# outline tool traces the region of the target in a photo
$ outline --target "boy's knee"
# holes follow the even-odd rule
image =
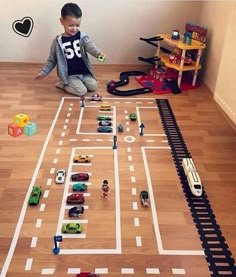
[[[87,92],[87,90],[85,86],[81,87],[83,86],[73,87],[75,86],[71,87],[73,86],[66,86],[65,85],[64,90],[67,92],[74,95],[79,96],[84,96]]]
[[[98,85],[97,81],[95,79],[91,78],[84,80],[84,83],[88,90],[89,91],[93,92],[94,91],[97,89]]]

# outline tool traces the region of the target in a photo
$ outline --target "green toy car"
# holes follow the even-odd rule
[[[130,113],[130,119],[131,121],[135,121],[137,118],[136,113]]]
[[[33,186],[33,187],[29,200],[29,205],[37,205],[39,203],[40,197],[42,193],[42,191],[41,186]]]
[[[102,116],[98,116],[97,119],[97,120],[102,121],[106,121],[104,120],[111,121],[111,117],[107,116],[106,116],[100,115]]]
[[[118,132],[123,132],[123,125],[121,124],[119,124],[117,128],[118,128]]]
[[[77,223],[65,223],[64,225],[63,223],[62,229],[62,233],[66,233],[73,234],[82,233],[83,229],[82,225]]]
[[[87,190],[87,185],[84,183],[77,183],[73,185],[72,189],[73,191],[82,192]]]
[[[99,126],[97,129],[98,132],[107,133],[111,133],[113,131],[112,127],[106,126]]]

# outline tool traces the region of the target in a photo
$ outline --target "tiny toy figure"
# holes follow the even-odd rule
[[[106,180],[103,181],[102,190],[103,192],[102,197],[107,198],[108,198],[108,195],[110,191],[110,186],[109,188],[108,181]]]
[[[143,123],[141,123],[140,127],[139,125],[140,129],[140,133],[139,133],[142,137],[143,135],[143,130],[145,127]]]
[[[85,97],[83,96],[81,96],[81,107],[85,107]]]

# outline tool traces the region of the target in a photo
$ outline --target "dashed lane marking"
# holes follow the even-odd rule
[[[184,269],[176,268],[172,268],[172,273],[178,275],[182,275],[186,274],[185,270]]]
[[[53,161],[53,164],[57,164],[58,160],[56,157]]]
[[[130,128],[126,128],[126,131],[129,132],[130,130]]]
[[[89,142],[91,140],[89,139],[83,139],[84,142]]]
[[[70,139],[70,141],[77,141],[77,139]]]
[[[42,219],[37,219],[36,222],[36,228],[40,228],[42,224]]]
[[[142,104],[142,102],[135,102],[138,104]]]
[[[132,161],[132,156],[130,154],[128,157],[128,161]]]
[[[80,274],[81,271],[80,268],[68,268],[67,274]]]
[[[50,170],[50,174],[54,174],[55,172],[55,168],[51,168]]]
[[[121,102],[117,101],[113,103],[118,104]]]
[[[131,152],[131,147],[127,147],[127,152]]]
[[[53,275],[55,271],[55,269],[53,268],[44,268],[43,270],[42,268],[41,274],[44,275]]]
[[[72,108],[67,109],[70,111],[72,111]]]
[[[50,178],[48,179],[47,180],[47,186],[50,186],[52,182],[52,179]]]
[[[67,133],[63,132],[61,133],[61,137],[65,137],[65,134]]]
[[[136,182],[136,180],[135,176],[131,176],[131,182],[134,183]]]
[[[70,106],[73,106],[73,103],[70,103]]]
[[[133,202],[132,204],[133,206],[133,210],[138,210],[138,207],[137,202]]]
[[[49,192],[49,190],[45,190],[44,193],[43,198],[48,198]],[[50,178],[50,180],[51,180],[51,179]]]
[[[58,145],[63,145],[63,141],[61,141],[63,140],[59,141]]]
[[[65,123],[68,123],[69,121],[69,119],[65,119]]]
[[[139,218],[134,218],[134,225],[135,227],[139,227],[140,225]]]
[[[132,173],[134,170],[134,166],[130,165],[129,168]]]
[[[128,120],[126,123],[126,125],[129,125],[130,124]]]
[[[132,268],[121,268],[121,274],[134,274],[134,269]]]
[[[168,140],[162,140],[163,143],[168,143]]]
[[[96,139],[96,141],[103,141],[103,139]]]
[[[126,114],[129,112],[126,110],[123,112]]]
[[[160,272],[159,268],[146,268],[146,274],[160,274]]]
[[[139,248],[140,246],[141,248],[142,244],[141,236],[136,236],[136,244]]]
[[[128,101],[124,103],[129,104],[132,103]]]
[[[95,268],[95,274],[108,274],[108,268]]]
[[[46,206],[46,204],[42,203],[40,206],[40,210],[39,208],[40,211],[44,211]]]
[[[31,248],[32,248],[36,247],[38,238],[36,237],[32,237],[31,244]]]
[[[56,151],[56,154],[60,154],[61,150],[61,149],[58,148]]]
[[[136,188],[132,188],[132,195],[136,195],[137,193]]]
[[[68,126],[66,124],[65,126],[64,124],[63,129],[66,130]]]
[[[70,117],[71,115],[71,113],[67,113],[67,117]]]
[[[155,142],[155,140],[147,140],[147,142]]]
[[[126,114],[125,119],[128,120],[129,118],[128,114],[127,116]]]
[[[33,261],[33,258],[28,258],[26,261],[25,270],[27,271],[31,270]]]
[[[155,102],[146,102],[149,104],[153,104]]]

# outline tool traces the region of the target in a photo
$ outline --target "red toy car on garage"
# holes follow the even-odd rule
[[[76,277],[98,277],[101,275],[97,274],[96,274],[88,272],[81,272],[81,273],[76,275]]]
[[[69,195],[67,198],[67,204],[83,204],[85,201],[85,199],[82,193],[76,193]]]

